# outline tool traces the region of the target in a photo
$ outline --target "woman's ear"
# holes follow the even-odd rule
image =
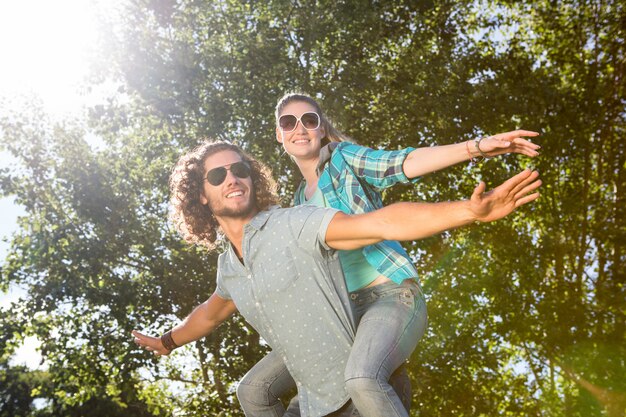
[[[275,129],[276,133],[276,140],[280,143],[282,144],[283,142],[283,135],[281,130],[278,127]]]

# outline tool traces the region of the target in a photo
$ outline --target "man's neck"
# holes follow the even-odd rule
[[[225,236],[229,240],[236,252],[238,257],[243,258],[242,245],[242,241],[244,229],[244,226],[248,223],[258,214],[259,210],[255,210],[245,217],[223,217],[215,216]]]

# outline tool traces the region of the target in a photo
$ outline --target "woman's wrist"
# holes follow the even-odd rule
[[[481,148],[481,142],[484,140],[493,138],[491,136],[485,137],[487,136],[481,136],[481,137],[474,139],[474,147],[479,156],[483,158],[488,159],[489,157]]]
[[[479,157],[481,156],[475,146],[475,142],[472,138],[471,140],[465,141],[464,146],[466,155],[469,160],[473,162]]]

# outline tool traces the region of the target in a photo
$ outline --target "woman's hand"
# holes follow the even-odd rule
[[[501,133],[485,138],[480,141],[479,147],[483,155],[481,155],[478,149],[474,146],[471,150],[472,155],[476,157],[481,156],[491,157],[508,153],[517,153],[532,157],[538,156],[539,152],[540,146],[531,142],[523,137],[534,137],[539,135],[538,132],[522,130],[517,130],[509,132]]]

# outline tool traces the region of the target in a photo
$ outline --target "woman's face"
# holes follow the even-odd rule
[[[319,120],[319,116],[314,106],[306,102],[300,101],[294,101],[285,106],[279,118],[279,124],[276,128],[276,135],[278,143],[282,143],[285,150],[288,154],[297,159],[318,158],[321,145],[321,141],[326,136]]]

